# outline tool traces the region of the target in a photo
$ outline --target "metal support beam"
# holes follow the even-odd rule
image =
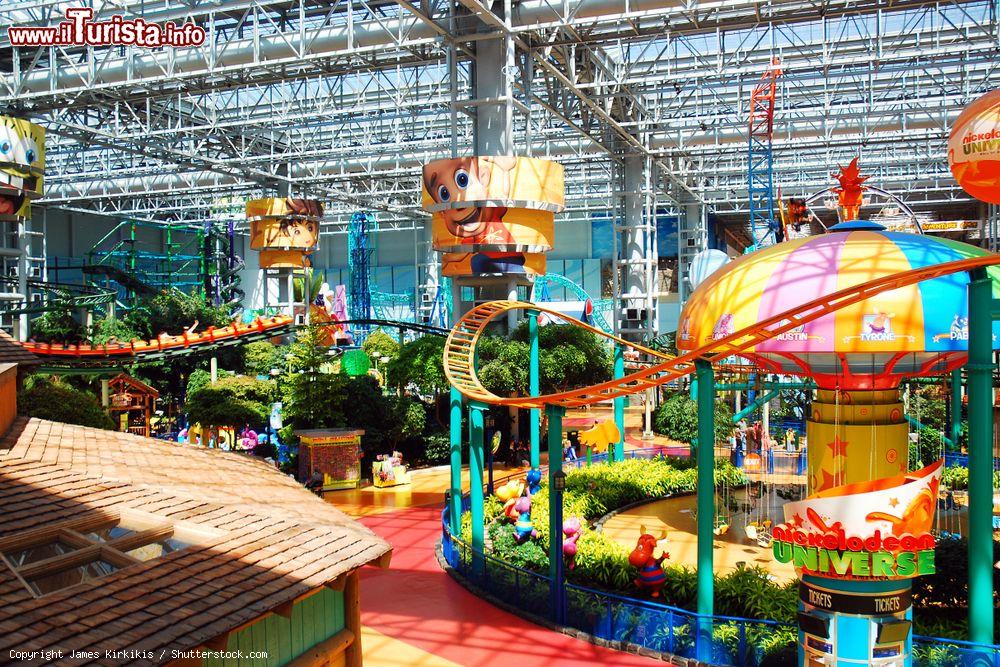
[[[473,551],[473,570],[475,574],[480,575],[484,572],[485,564],[482,554],[484,553],[485,522],[484,511],[484,482],[483,473],[485,464],[484,449],[484,412],[488,409],[488,405],[474,401],[469,401],[469,438],[470,506],[472,532],[471,537],[471,544]]]
[[[697,479],[697,612],[700,616],[698,632],[698,660],[705,662],[711,661],[712,627],[710,616],[714,613],[714,528],[715,506],[714,463],[715,428],[714,423],[714,373],[710,362],[700,359],[695,362],[698,385],[697,416],[698,414]]]
[[[529,310],[526,314],[528,320],[529,342],[529,396],[536,396],[540,395],[539,377],[540,373],[539,358],[539,339],[538,312]],[[540,468],[540,409],[529,409],[529,442],[530,449],[529,458],[530,468],[536,470]]]
[[[969,426],[969,479],[968,546],[969,640],[975,642],[992,645],[994,635],[993,542],[992,538],[993,456],[994,421],[992,375],[994,369],[992,343],[992,320],[990,313],[992,302],[992,281],[983,268],[972,272],[968,290],[969,308],[969,358],[967,366]]]
[[[461,526],[462,488],[461,482],[462,466],[462,431],[461,427],[462,417],[462,395],[455,387],[451,387],[449,398],[449,426],[450,448],[449,458],[450,466],[450,516],[449,527],[452,535],[461,536]]]
[[[565,624],[566,614],[566,605],[562,547],[562,499],[563,494],[555,489],[557,475],[562,475],[562,462],[563,458],[562,445],[562,421],[565,410],[564,406],[546,406],[548,427],[549,489],[549,549],[550,605],[553,621],[560,625]]]

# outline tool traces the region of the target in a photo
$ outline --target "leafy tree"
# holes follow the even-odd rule
[[[232,323],[226,306],[213,306],[201,292],[190,296],[178,290],[167,290],[141,302],[125,316],[125,322],[143,338],[154,338],[161,333],[176,334],[198,322],[198,330],[203,330],[210,326],[220,327]]]
[[[612,372],[612,357],[608,349],[597,336],[585,330],[573,327],[553,325],[542,327],[539,332],[539,382],[542,393],[553,393],[576,387],[586,386],[609,380]],[[530,353],[526,323],[522,323],[512,335],[510,340],[495,336],[481,338],[478,347],[478,374],[485,388],[499,395],[527,394]]]
[[[185,391],[185,402],[199,390],[211,384],[211,375],[209,371],[204,369],[199,368],[192,371],[188,378]],[[223,369],[219,369],[217,375],[220,380],[233,374]]]
[[[243,366],[246,373],[253,376],[263,375],[268,376],[273,368],[281,369],[284,365],[283,348],[266,341],[254,341],[243,346]]]
[[[397,357],[387,365],[387,378],[390,385],[404,389],[413,384],[421,394],[438,394],[448,389],[449,385],[445,376],[443,366],[444,339],[436,336],[424,336],[402,346]]]
[[[675,440],[682,442],[693,442],[697,437],[698,420],[697,415],[697,403],[684,393],[678,392],[671,396],[659,406],[654,414],[653,425],[654,431]],[[716,401],[714,408],[714,418],[716,442],[725,441],[733,427],[732,420],[733,413],[729,405],[721,401]]]
[[[368,355],[372,359],[383,357],[389,357],[389,363],[399,355],[401,347],[398,342],[379,328],[370,334],[362,344],[362,348]]]
[[[267,421],[271,406],[277,395],[276,383],[269,380],[259,380],[243,376],[230,376],[197,389],[189,396],[185,408],[191,421],[207,426],[225,426],[240,427],[248,424],[256,426]]]
[[[541,327],[539,331],[540,363],[540,385],[543,392],[550,393],[594,384],[612,379],[613,358],[610,350],[598,336],[584,329],[568,326],[553,325]],[[512,334],[512,340],[528,343],[528,327],[525,321]]]
[[[120,343],[127,343],[134,339],[139,339],[141,334],[123,320],[109,316],[95,321],[91,329],[89,337],[94,344],[102,344],[112,341],[116,341]]]
[[[101,405],[95,395],[75,388],[56,378],[45,378],[33,375],[26,384],[25,389],[18,395],[18,410],[23,415],[60,422],[111,430],[115,429],[114,421]]]
[[[68,310],[53,310],[45,313],[31,322],[31,339],[40,342],[55,342],[80,343],[86,336],[85,327],[78,322]]]
[[[478,364],[477,373],[484,387],[496,394],[502,396],[524,394],[528,391],[530,351],[527,343],[507,340],[496,336],[481,337],[478,347]]]

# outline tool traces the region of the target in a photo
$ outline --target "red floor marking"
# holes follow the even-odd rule
[[[501,610],[466,591],[438,566],[433,548],[440,535],[440,508],[424,506],[367,516],[359,520],[394,545],[391,567],[387,570],[362,569],[362,623],[380,632],[467,667],[568,667],[577,665],[664,666],[664,662],[599,647],[538,626]]]

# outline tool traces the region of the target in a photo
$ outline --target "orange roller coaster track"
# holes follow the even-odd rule
[[[514,301],[492,301],[472,309],[454,326],[447,340],[444,355],[444,369],[448,380],[467,398],[485,403],[537,409],[549,405],[576,407],[595,404],[617,397],[641,392],[673,381],[693,372],[696,360],[701,359],[716,364],[728,357],[743,352],[768,339],[843,308],[867,299],[877,294],[942,276],[1000,264],[1000,254],[953,261],[910,270],[876,279],[863,284],[843,289],[766,319],[679,356],[672,357],[623,340],[577,320],[533,303]],[[558,317],[573,325],[586,329],[602,337],[666,360],[618,379],[586,387],[534,397],[501,397],[486,389],[477,376],[474,363],[477,343],[489,324],[502,315],[513,310],[532,310]]]

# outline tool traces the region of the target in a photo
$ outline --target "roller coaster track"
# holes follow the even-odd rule
[[[199,333],[183,334],[174,336],[165,334],[149,341],[132,341],[128,343],[97,344],[21,343],[28,350],[43,360],[46,368],[96,368],[159,362],[165,359],[194,355],[286,334],[306,326],[294,324],[291,317],[282,316],[270,318],[258,318],[251,324],[234,324],[220,328],[211,328]],[[343,322],[330,322],[329,326],[344,324],[406,329],[427,335],[448,336],[449,330],[430,325],[375,319],[362,319]]]
[[[541,408],[547,405],[576,407],[594,404],[625,395],[638,393],[673,381],[692,373],[697,359],[719,364],[728,357],[745,351],[780,334],[883,292],[942,276],[1000,264],[1000,255],[988,255],[932,265],[882,277],[862,284],[837,291],[756,323],[684,354],[604,383],[536,397],[502,397],[492,393],[482,385],[475,371],[475,354],[478,341],[491,322],[512,310],[536,310],[558,317],[598,335],[646,353],[663,358],[664,354],[620,339],[579,321],[537,304],[514,301],[494,301],[483,304],[471,310],[456,323],[447,340],[444,355],[444,369],[448,380],[467,398],[490,404],[509,405],[526,408]]]

